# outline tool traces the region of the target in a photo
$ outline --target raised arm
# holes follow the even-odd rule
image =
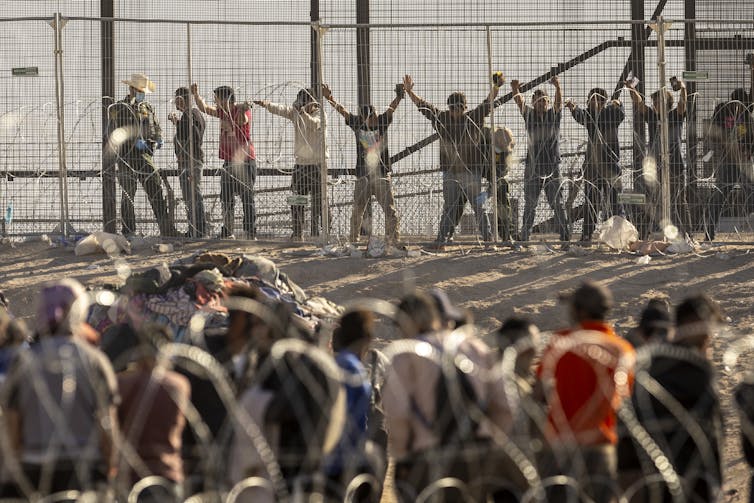
[[[491,79],[493,79],[491,88],[486,99],[476,108],[469,113],[469,114],[474,121],[480,123],[490,114],[495,100],[499,92],[500,87],[504,84],[505,78],[501,72],[496,72]]]
[[[392,116],[402,100],[405,96],[405,87],[401,84],[397,84],[395,90],[396,95],[388,107],[385,113],[387,113]]]
[[[287,119],[292,120],[293,116],[293,108],[289,106],[273,103],[266,100],[254,100],[254,103],[259,106],[273,114],[283,117]]]
[[[635,108],[639,113],[643,115],[646,111],[646,106],[641,96],[630,81],[624,81],[624,85],[628,90]]]
[[[346,108],[337,102],[334,98],[330,89],[328,85],[324,84],[322,86],[322,94],[325,99],[330,103],[337,112],[345,118],[348,119],[351,114]]]
[[[404,76],[404,88],[406,92],[422,114],[430,120],[434,120],[439,113],[439,110],[434,106],[419,96],[413,91],[414,85],[413,78],[409,75]]]
[[[195,83],[191,83],[191,91],[198,109],[202,112],[206,114],[214,117],[218,117],[218,111],[214,106],[208,105],[199,93],[198,89],[198,85]]]
[[[687,109],[687,89],[685,83],[679,79],[680,93],[679,100],[676,108],[678,113],[680,117],[685,117]]]
[[[561,84],[558,75],[551,77],[550,82],[555,88],[555,93],[554,97],[553,108],[556,113],[561,111],[563,106],[563,101]]]
[[[523,95],[521,95],[520,90],[520,82],[517,80],[511,80],[511,87],[513,94],[513,98],[520,111],[522,115],[524,114],[526,109],[525,102]]]
[[[582,109],[571,100],[570,99],[565,101],[565,107],[571,112],[572,116],[576,122],[584,126],[586,122],[585,113],[583,109]]]

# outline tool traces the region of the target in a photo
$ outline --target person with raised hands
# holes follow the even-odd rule
[[[320,106],[316,99],[314,90],[302,88],[298,92],[295,100],[291,106],[274,103],[266,100],[257,100],[253,102],[271,113],[290,120],[294,127],[294,163],[292,181],[292,190],[295,195],[304,196],[311,195],[311,237],[319,236],[322,225],[322,193],[324,189],[321,172],[323,160],[329,157],[325,139],[327,123],[325,114],[321,114]],[[303,230],[305,211],[305,205],[295,201],[291,204],[292,222],[292,241],[301,241],[303,237]]]
[[[351,113],[342,105],[336,101],[328,85],[323,85],[323,96],[344,119],[347,126],[352,129],[356,137],[357,158],[356,163],[356,183],[354,188],[353,205],[350,226],[349,241],[355,244],[358,240],[364,214],[373,194],[385,213],[385,232],[388,243],[396,244],[399,240],[399,224],[391,177],[391,165],[389,152],[387,131],[393,120],[393,115],[406,93],[400,83],[396,88],[396,95],[384,113],[377,114],[373,105],[364,105],[360,107],[358,115]]]
[[[412,75],[406,75],[403,82],[406,93],[425,117],[432,122],[433,127],[440,137],[440,165],[443,175],[443,209],[436,243],[440,248],[452,240],[456,226],[467,200],[472,205],[482,239],[486,241],[491,241],[490,222],[483,205],[482,177],[486,170],[486,153],[482,151],[484,118],[488,116],[494,106],[493,102],[505,80],[499,71],[494,78],[494,82],[486,99],[474,109],[468,111],[466,94],[457,90],[447,97],[448,110],[441,110],[415,93]]]
[[[256,215],[254,197],[254,188],[257,172],[255,151],[251,136],[252,111],[249,102],[237,103],[234,89],[229,86],[220,86],[214,89],[214,105],[208,105],[199,93],[198,87],[195,83],[190,86],[192,94],[199,110],[220,120],[220,133],[219,156],[223,163],[220,182],[220,193],[223,221],[220,237],[232,239],[236,237],[233,232],[235,213],[235,195],[241,198],[243,209],[243,228],[249,239],[256,239]]]
[[[543,88],[536,89],[532,95],[532,106],[527,106],[524,96],[520,93],[520,83],[517,79],[511,82],[513,98],[520,111],[525,123],[529,141],[529,146],[526,158],[524,189],[524,209],[523,224],[520,237],[521,241],[528,241],[534,225],[540,193],[544,189],[547,200],[554,213],[554,217],[561,241],[566,242],[570,241],[570,230],[562,199],[562,181],[560,173],[560,130],[562,106],[563,101],[560,80],[556,75],[549,80],[556,90],[552,104],[547,91]]]

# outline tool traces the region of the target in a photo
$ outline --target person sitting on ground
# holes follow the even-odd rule
[[[717,304],[705,295],[694,295],[683,300],[675,309],[675,332],[669,343],[642,348],[637,355],[636,382],[631,401],[636,418],[669,461],[681,480],[683,493],[689,501],[716,501],[721,482],[721,461],[722,419],[713,366],[708,356],[712,338],[723,319]],[[653,467],[653,462],[636,443],[636,459],[623,461],[620,467],[624,473],[622,486],[626,487],[637,480],[648,476],[645,467]],[[667,487],[662,487],[663,501],[670,501],[671,495]],[[651,486],[644,490],[644,496],[652,490]],[[629,470],[635,471],[631,477]]]
[[[331,487],[319,485],[324,481],[326,457],[336,445],[345,424],[346,393],[338,378],[337,365],[332,357],[314,345],[313,334],[299,321],[286,304],[281,302],[255,313],[253,323],[250,327],[253,348],[257,355],[257,367],[250,387],[239,397],[239,405],[243,412],[234,421],[234,439],[230,450],[227,475],[230,483],[237,484],[250,477],[260,477],[269,481],[275,490],[247,490],[239,500],[256,502],[276,501],[275,495],[282,491],[327,491]],[[248,417],[259,427],[269,449],[261,445],[259,439],[251,437],[243,419]],[[276,461],[276,467],[270,463],[270,453]]]
[[[546,435],[549,445],[544,451],[540,463],[543,477],[555,475],[569,475],[582,483],[581,489],[596,502],[611,502],[617,478],[616,467],[617,420],[616,410],[630,393],[635,352],[632,346],[616,334],[607,317],[613,304],[612,294],[606,287],[591,281],[584,281],[575,291],[560,296],[567,306],[572,324],[571,328],[556,332],[543,352],[537,372],[538,384],[545,397],[548,416]],[[556,488],[548,497],[562,497],[561,488]]]
[[[119,482],[129,491],[132,486],[146,477],[157,476],[162,478],[160,484],[146,488],[139,496],[138,502],[156,501],[182,501],[181,485],[184,479],[182,456],[182,434],[186,423],[184,411],[190,402],[190,384],[186,377],[157,363],[157,355],[161,346],[172,339],[167,327],[160,325],[147,325],[136,331],[140,343],[135,349],[136,357],[128,368],[117,376],[122,400],[118,408],[118,417],[123,434],[123,440],[129,444],[129,449],[120,451]]]
[[[2,388],[0,403],[5,413],[5,426],[15,463],[20,463],[24,476],[36,493],[46,495],[66,490],[84,491],[98,489],[116,475],[115,452],[118,441],[118,424],[116,410],[119,399],[116,377],[106,356],[76,335],[88,312],[89,300],[83,286],[72,278],[46,285],[41,291],[37,308],[35,341],[18,352]],[[27,485],[18,480],[22,494],[29,497]]]
[[[444,328],[433,297],[422,292],[414,292],[401,299],[396,320],[404,337],[411,340],[398,341],[390,349],[394,352],[383,389],[383,403],[389,438],[389,449],[396,462],[396,484],[399,501],[414,501],[418,495],[435,481],[434,477],[451,476],[465,483],[475,500],[481,500],[496,489],[488,484],[493,475],[486,469],[496,464],[485,462],[498,453],[490,441],[499,431],[510,433],[514,404],[510,402],[501,381],[502,376],[493,372],[494,356],[487,346],[471,334],[472,326],[451,334]],[[464,368],[474,368],[470,373],[452,371],[459,363]],[[518,474],[510,474],[511,481]],[[497,479],[504,477],[497,472]]]
[[[329,478],[345,489],[354,478],[361,474],[369,474],[379,481],[383,480],[386,457],[371,441],[367,440],[368,422],[372,400],[372,389],[368,374],[362,362],[366,356],[374,337],[374,316],[370,311],[358,310],[349,312],[342,316],[339,323],[332,336],[332,344],[336,362],[344,374],[347,412],[346,426],[338,444],[327,460],[326,471]],[[380,488],[363,485],[355,493],[353,501],[378,503],[381,493]]]
[[[641,314],[639,322],[637,326],[629,331],[625,338],[636,348],[642,347],[647,344],[668,342],[673,333],[673,329],[668,304],[666,300],[661,298],[652,298],[648,302]]]

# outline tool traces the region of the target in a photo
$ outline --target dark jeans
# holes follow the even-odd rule
[[[223,218],[223,229],[220,236],[226,237],[233,234],[235,211],[235,196],[240,196],[243,209],[243,229],[250,239],[256,237],[256,218],[254,196],[254,187],[257,171],[255,160],[248,159],[242,163],[237,163],[225,160],[220,178],[220,196]]]
[[[152,155],[144,154],[140,156],[121,159],[118,169],[117,177],[122,189],[121,208],[122,230],[123,235],[133,234],[136,230],[136,220],[134,206],[134,202],[139,182],[143,186],[156,219],[161,235],[166,236],[173,236],[177,234],[173,220],[169,214],[162,187],[160,175],[153,162]]]
[[[322,186],[321,167],[318,165],[295,165],[292,180],[291,187],[294,194],[299,195],[311,195],[311,236],[319,236],[322,223]],[[292,218],[293,236],[298,238],[302,237],[305,213],[305,209],[303,205],[291,205]],[[332,222],[331,214],[328,207],[328,222]]]
[[[542,453],[539,461],[540,469],[540,475],[542,479],[558,475],[565,475],[574,479],[579,487],[552,486],[546,489],[547,502],[556,502],[579,501],[573,497],[582,491],[596,503],[611,503],[618,500],[615,497],[618,490],[617,469],[617,458],[615,446],[611,445],[598,445],[596,446],[580,446],[562,447],[554,449],[545,449]]]
[[[524,211],[521,241],[528,241],[533,228],[536,215],[536,209],[540,194],[543,189],[548,202],[554,213],[555,222],[558,229],[561,241],[570,241],[570,232],[562,198],[562,183],[559,166],[527,166],[525,170],[524,195]]]
[[[724,205],[729,201],[730,195],[736,184],[740,183],[744,192],[747,204],[747,211],[751,211],[751,201],[747,200],[752,196],[752,182],[745,179],[741,174],[741,170],[737,164],[733,163],[726,163],[719,166],[716,173],[716,181],[714,191],[709,203],[710,222],[707,225],[707,238],[711,240],[715,238],[716,230]]]
[[[484,209],[483,203],[478,198],[482,191],[482,174],[469,170],[461,171],[444,171],[443,176],[443,197],[444,201],[437,241],[446,242],[454,235],[455,229],[462,215],[466,202],[471,204],[482,239],[487,241],[491,239],[491,235],[489,218]]]
[[[487,497],[497,503],[517,502],[528,487],[521,472],[511,460],[496,446],[489,440],[480,439],[474,443],[455,449],[447,446],[415,453],[409,458],[396,462],[395,471],[395,491],[400,503],[414,502],[420,493],[435,482],[445,477],[455,478],[463,484],[462,488],[440,489],[431,492],[438,497],[429,501],[449,503],[468,500],[463,496],[470,497],[472,501],[488,501]]]
[[[186,206],[189,232],[189,236],[194,237],[206,237],[208,234],[208,223],[206,217],[201,188],[201,184],[203,165],[200,161],[194,161],[193,164],[188,160],[178,160],[179,174],[179,179],[182,195]]]
[[[47,495],[67,490],[82,491],[94,490],[98,486],[107,482],[107,477],[100,467],[91,465],[80,467],[74,466],[73,462],[60,462],[50,467],[51,472],[47,472],[45,466],[32,464],[22,464],[24,474],[31,484],[40,494]]]
[[[499,236],[502,241],[510,241],[515,233],[516,224],[512,220],[512,212],[509,194],[509,185],[506,179],[502,177],[498,177],[497,182],[497,191],[496,195],[497,201],[497,218],[498,232]]]

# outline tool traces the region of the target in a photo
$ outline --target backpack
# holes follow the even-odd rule
[[[480,419],[485,410],[480,401],[466,373],[459,368],[453,361],[451,369],[448,373],[441,371],[435,387],[435,409],[434,420],[429,420],[421,410],[413,397],[409,398],[412,411],[422,424],[434,434],[442,447],[451,444],[467,443],[476,439],[480,426]]]
[[[435,388],[435,416],[431,429],[442,445],[465,443],[471,442],[477,438],[485,408],[482,404],[469,378],[468,374],[460,369],[454,359],[452,369],[442,370]]]

